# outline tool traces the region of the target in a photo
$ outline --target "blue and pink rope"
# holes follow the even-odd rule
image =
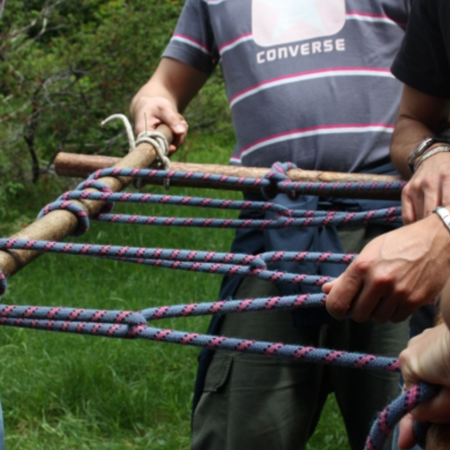
[[[72,200],[96,200],[105,202],[105,208],[94,220],[145,225],[230,228],[274,228],[320,226],[356,223],[401,223],[401,208],[354,213],[330,211],[302,211],[290,210],[270,202],[233,201],[208,198],[145,194],[114,193],[98,179],[107,176],[130,176],[144,179],[210,180],[227,185],[260,187],[264,196],[268,199],[280,191],[293,198],[300,194],[323,195],[331,192],[400,191],[405,183],[294,183],[287,178],[286,171],[296,166],[276,163],[264,179],[242,178],[183,172],[128,169],[106,169],[96,172],[76,189],[62,195],[59,199],[42,210],[39,217],[57,209],[68,209],[78,218],[78,226],[74,235],[81,235],[89,229],[89,218],[84,209]],[[310,347],[215,336],[151,327],[147,322],[164,318],[214,314],[244,313],[250,311],[315,307],[324,307],[326,299],[325,294],[304,294],[296,296],[235,300],[149,308],[141,311],[116,311],[10,305],[0,305],[0,325],[127,339],[146,339],[156,341],[292,358],[310,362],[393,372],[399,372],[398,360],[393,358]],[[330,281],[331,277],[287,273],[268,270],[267,265],[279,261],[305,261],[319,263],[325,262],[349,264],[356,255],[321,253],[270,252],[254,255],[154,248],[127,247],[18,239],[0,239],[0,250],[20,249],[113,259],[126,262],[183,270],[207,272],[229,276],[252,276],[278,283],[308,284],[318,286]],[[248,209],[276,213],[274,220],[201,219],[110,214],[115,202],[144,203],[238,210]],[[384,410],[374,425],[366,443],[366,450],[380,450],[395,425],[407,412],[436,394],[438,387],[422,383],[401,396]],[[0,296],[6,291],[6,278],[0,270]]]

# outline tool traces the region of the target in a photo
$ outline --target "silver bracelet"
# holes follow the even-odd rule
[[[426,152],[418,158],[414,165],[414,172],[416,172],[418,168],[425,160],[438,153],[443,152],[450,152],[450,145],[439,145],[439,146],[432,148],[428,151]]]
[[[441,206],[440,206],[433,210],[434,214],[435,213],[439,216],[449,231],[450,233],[450,212],[445,208]]]

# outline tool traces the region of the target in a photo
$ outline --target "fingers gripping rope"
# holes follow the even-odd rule
[[[387,439],[394,427],[400,420],[405,415],[420,404],[430,399],[436,395],[441,387],[422,382],[404,393],[386,408],[382,412],[377,420],[372,427],[370,434],[366,441],[365,450],[382,450]],[[417,428],[415,427],[416,432]]]

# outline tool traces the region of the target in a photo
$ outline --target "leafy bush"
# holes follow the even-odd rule
[[[16,182],[36,181],[42,173],[47,173],[57,152],[122,154],[129,149],[127,140],[120,124],[113,124],[101,130],[100,122],[112,113],[127,113],[130,101],[135,92],[149,77],[159,61],[162,52],[170,37],[183,4],[181,0],[35,0],[18,0],[8,3],[0,24],[0,139],[0,177]],[[192,129],[213,129],[219,123],[229,122],[222,77],[218,73],[207,86],[204,92],[186,113]]]

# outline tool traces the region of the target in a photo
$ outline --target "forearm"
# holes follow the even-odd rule
[[[174,110],[180,111],[179,101],[176,97],[174,92],[167,86],[159,80],[152,77],[147,83],[143,85],[135,95],[132,100],[130,106],[130,112],[133,119],[135,120],[138,112],[140,108],[140,103],[144,100],[152,98],[164,98],[168,100]]]
[[[427,137],[435,135],[441,124],[447,118],[447,104],[446,100],[439,98],[430,96],[405,85],[403,91],[402,99],[399,111],[396,125],[392,140],[390,152],[393,165],[397,169],[404,179],[409,179],[412,175],[407,162],[409,156],[415,147]]]
[[[150,80],[141,87],[134,97],[130,105],[130,112],[135,124],[135,128],[137,135],[145,130],[152,130],[162,123],[167,124],[172,130],[175,135],[174,146],[178,147],[184,140],[187,130],[187,123],[180,114],[203,85],[208,77],[205,73],[199,71],[179,61],[168,58],[163,58]]]
[[[182,112],[206,81],[207,75],[179,61],[168,58],[163,58],[149,81],[142,86],[136,94],[133,99],[130,106],[130,113],[134,116],[139,108],[139,104],[142,98],[150,98],[159,97],[167,99],[175,110]]]
[[[434,136],[435,133],[430,128],[420,121],[414,118],[403,115],[399,115],[393,136],[390,152],[392,162],[395,168],[405,180],[409,180],[412,175],[411,171],[408,165],[408,158],[413,150],[421,142],[428,136]]]

